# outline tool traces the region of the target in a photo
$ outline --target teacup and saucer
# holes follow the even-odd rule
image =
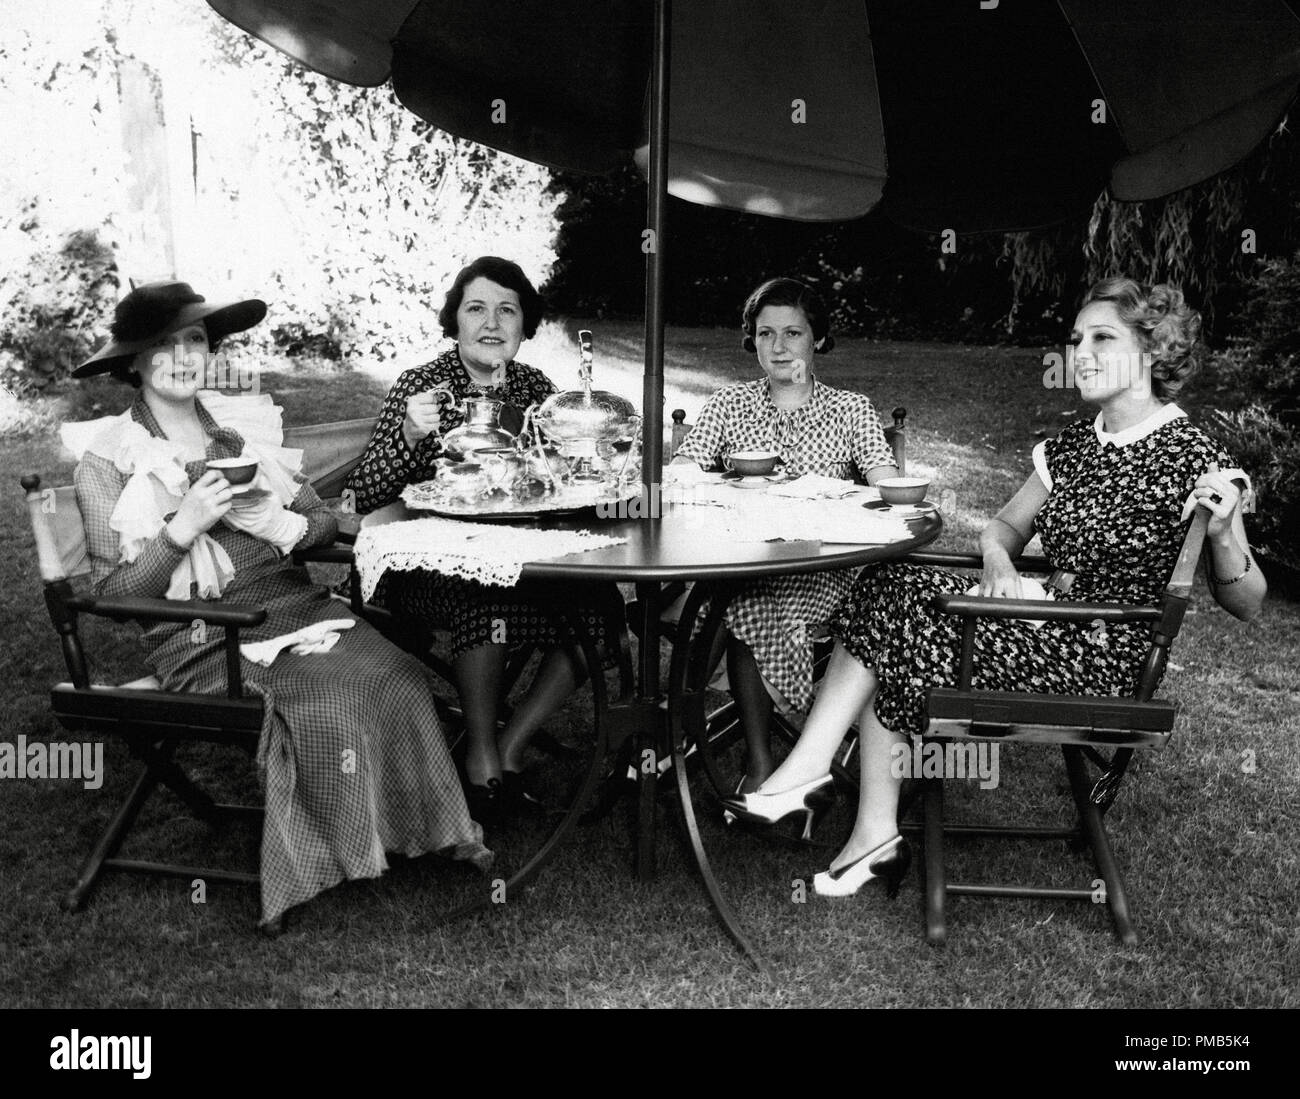
[[[776,478],[776,468],[781,458],[777,452],[762,450],[747,450],[734,452],[724,457],[723,462],[729,472],[723,478],[736,487],[745,488],[760,488],[772,483]]]

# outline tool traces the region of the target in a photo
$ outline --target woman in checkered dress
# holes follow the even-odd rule
[[[814,378],[811,356],[832,350],[826,307],[812,288],[794,279],[773,279],[756,288],[741,310],[745,349],[755,352],[765,378],[724,387],[709,399],[673,460],[694,462],[709,470],[733,453],[750,450],[778,451],[790,476],[809,474],[874,482],[898,472],[874,407],[865,395],[830,388]],[[747,745],[747,766],[742,792],[754,790],[773,770],[769,737],[772,703],[765,681],[793,708],[806,710],[813,696],[812,644],[807,627],[824,623],[851,587],[856,569],[764,578],[747,585],[728,607],[728,678],[739,709]]]
[[[240,631],[241,643],[265,640],[350,613],[288,556],[291,550],[332,542],[337,523],[298,471],[302,453],[281,448],[280,412],[266,395],[229,398],[199,391],[211,347],[221,336],[256,324],[266,312],[261,301],[211,307],[181,282],[138,287],[119,307],[113,342],[77,372],[83,375],[106,370],[141,387],[128,412],[88,425],[65,425],[64,437],[81,458],[74,478],[97,593],[255,604],[268,611],[264,624]],[[414,856],[434,852],[487,867],[491,860],[479,827],[470,817],[434,705],[431,675],[419,661],[395,647],[364,622],[356,619],[327,652],[282,652],[267,666],[241,659],[242,683],[265,704],[257,760],[266,791],[261,866],[262,922],[273,926],[287,909],[346,879],[376,877],[387,868],[385,851]],[[222,693],[226,686],[223,631],[163,622],[142,636],[148,662],[166,690]],[[205,462],[251,454],[260,460],[254,490],[241,494]]]
[[[491,824],[512,810],[537,805],[524,788],[522,776],[525,749],[533,734],[586,677],[579,650],[564,646],[551,613],[523,590],[489,586],[456,577],[421,571],[386,574],[376,591],[375,602],[450,632],[450,654],[466,724],[467,744],[465,768],[470,806],[475,819]],[[495,257],[481,257],[458,273],[438,317],[445,333],[457,343],[431,363],[403,372],[387,396],[367,452],[347,483],[360,512],[366,513],[397,499],[404,485],[434,479],[444,434],[464,422],[460,410],[439,402],[434,387],[449,389],[457,399],[483,395],[503,402],[502,424],[514,432],[522,428],[522,410],[558,391],[540,371],[513,360],[522,341],[534,335],[542,315],[542,299],[517,264]],[[534,681],[498,733],[508,647],[521,645],[538,646],[545,651]],[[598,641],[605,637],[604,617],[593,609],[582,616],[587,630]],[[579,603],[585,593],[566,593]]]

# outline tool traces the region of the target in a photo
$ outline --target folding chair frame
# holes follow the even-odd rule
[[[963,619],[958,688],[931,688],[927,694],[928,725],[921,739],[928,742],[1060,744],[1078,822],[1070,829],[1009,824],[975,825],[944,823],[943,777],[922,777],[926,930],[928,942],[942,944],[947,936],[946,899],[949,895],[1080,900],[1095,903],[1104,896],[1120,941],[1129,946],[1138,942],[1125,883],[1104,824],[1104,813],[1114,801],[1135,749],[1163,749],[1173,730],[1176,708],[1172,702],[1153,698],[1187,608],[1196,565],[1202,550],[1209,515],[1198,508],[1185,538],[1174,572],[1158,605],[1153,607],[1059,601],[1011,600],[944,594],[935,596],[935,609]],[[973,690],[974,633],[980,618],[1007,618],[1086,623],[1151,622],[1151,644],[1132,699]],[[1010,839],[1067,839],[1075,849],[1088,848],[1104,887],[1063,888],[1019,883],[976,883],[949,881],[945,864],[945,839],[949,836],[977,836]],[[913,563],[980,569],[983,560],[976,555],[920,552],[908,558]],[[1023,557],[1015,563],[1022,571],[1048,573],[1053,567],[1043,558]],[[1088,763],[1100,769],[1099,777],[1091,781]]]

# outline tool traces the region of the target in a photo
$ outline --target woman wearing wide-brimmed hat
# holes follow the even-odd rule
[[[64,425],[63,438],[80,461],[74,479],[97,593],[252,603],[267,608],[265,624],[241,633],[243,643],[269,641],[316,626],[324,641],[271,654],[268,664],[242,659],[242,681],[266,703],[258,759],[267,797],[262,849],[263,922],[274,923],[284,911],[345,879],[376,877],[386,868],[385,850],[412,856],[432,852],[488,864],[480,827],[470,819],[433,702],[430,672],[341,606],[290,557],[291,551],[333,541],[337,524],[300,472],[302,452],[282,447],[281,412],[268,395],[228,397],[202,388],[218,340],[259,323],[267,309],[261,300],[209,303],[183,282],[159,282],[134,289],[117,307],[110,342],[73,374],[109,373],[140,388],[127,412],[88,423]],[[179,624],[157,624],[143,634],[146,658],[166,690],[222,692],[226,684],[220,631],[206,638]],[[250,487],[234,486],[208,462],[239,457],[256,459],[258,472]]]

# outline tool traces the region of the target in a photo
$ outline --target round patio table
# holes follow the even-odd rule
[[[718,916],[735,943],[761,968],[766,968],[720,890],[705,851],[695,814],[685,766],[685,740],[704,736],[704,692],[711,670],[711,656],[728,602],[747,581],[767,576],[859,567],[900,558],[931,543],[942,531],[941,515],[934,511],[906,521],[908,537],[884,544],[825,543],[817,541],[738,542],[722,536],[717,509],[663,501],[657,518],[600,519],[593,511],[532,520],[535,529],[588,530],[628,539],[623,544],[524,564],[520,578],[551,603],[553,611],[566,622],[593,669],[602,666],[578,616],[564,614],[573,603],[571,586],[615,582],[636,584],[639,650],[634,692],[628,682],[631,662],[624,658],[624,688],[619,699],[608,704],[602,675],[591,676],[595,704],[593,753],[582,787],[553,833],[530,860],[506,882],[507,894],[530,883],[573,827],[598,783],[609,750],[631,741],[634,761],[656,761],[671,752],[676,788],[696,865]],[[655,800],[660,769],[656,766],[636,766],[639,805],[635,871],[642,880],[653,878]],[[660,673],[661,584],[674,581],[694,583],[675,629],[666,698]],[[429,517],[397,501],[364,517],[362,528]],[[487,898],[451,916],[487,905]],[[704,623],[696,627],[706,605]],[[503,538],[511,526],[502,525]]]

